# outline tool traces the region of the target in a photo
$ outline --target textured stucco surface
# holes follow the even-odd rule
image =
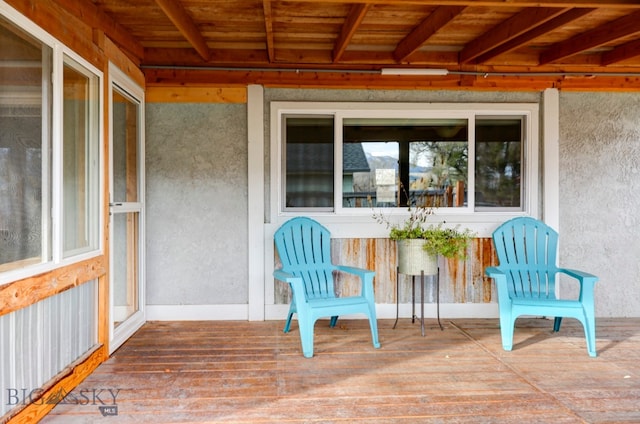
[[[560,93],[560,265],[585,270],[600,276],[600,280],[596,286],[596,315],[622,317],[640,315],[640,213],[640,98],[640,94],[634,93]]]
[[[147,109],[146,139],[147,143],[147,305],[243,304],[247,302],[248,290],[247,259],[247,150],[246,105],[228,104],[148,104]],[[601,277],[596,289],[596,311],[598,316],[640,316],[640,295],[638,223],[640,172],[640,93],[570,93],[560,92],[560,265],[589,271]],[[269,216],[269,185],[270,101],[321,101],[484,102],[541,102],[541,93],[339,90],[266,89],[265,94],[265,219]]]
[[[146,106],[146,199],[147,305],[246,304],[248,299],[247,248],[247,113],[245,104],[152,104]]]

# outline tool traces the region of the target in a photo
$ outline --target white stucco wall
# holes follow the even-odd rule
[[[561,265],[586,270],[601,277],[596,287],[596,316],[619,317],[640,316],[640,189],[640,93],[568,93],[560,92],[560,257]]]
[[[227,104],[149,104],[146,111],[147,167],[147,304],[152,306],[180,307],[201,305],[207,308],[207,314],[185,313],[190,317],[239,319],[247,316],[248,300],[247,243],[247,105]],[[639,185],[640,117],[640,93],[568,93],[560,92],[559,182],[560,204],[560,265],[591,271],[600,277],[596,292],[597,316],[640,316],[640,289],[637,259],[640,247],[636,234],[640,218],[636,217],[640,195],[635,188]],[[270,102],[300,100],[310,101],[495,102],[541,102],[542,94],[535,92],[516,92],[341,90],[266,89],[264,93],[265,151],[265,221],[269,222],[269,136]],[[231,306],[228,312],[209,314],[213,306]],[[152,315],[150,319],[171,319],[177,316],[163,312]]]
[[[245,104],[165,104],[153,103],[146,106],[146,191],[147,221],[146,235],[147,305],[167,305],[193,305],[246,304],[248,299],[247,274],[247,115]]]

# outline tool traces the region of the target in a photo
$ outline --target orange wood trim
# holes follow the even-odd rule
[[[198,85],[176,86],[148,85],[146,92],[146,102],[151,103],[247,103],[247,89],[244,87],[229,87]]]
[[[40,420],[56,406],[55,402],[47,402],[46,399],[59,393],[66,394],[70,392],[89,375],[103,362],[108,358],[105,345],[99,347],[87,356],[82,357],[61,372],[53,381],[58,381],[51,385],[48,389],[44,389],[36,399],[35,392],[32,398],[32,402],[17,412],[9,419],[8,424],[34,423]]]
[[[61,268],[52,271],[0,286],[0,298],[2,302],[0,308],[0,316],[33,304],[43,299],[102,276],[106,274],[106,262],[103,255]]]
[[[94,44],[94,41],[98,41],[95,36],[92,28],[86,21],[74,14],[58,2],[46,1],[40,1],[36,2],[24,0],[10,0],[10,5],[45,30],[50,33],[68,47],[98,68],[102,70],[104,63],[104,57],[98,45]],[[73,28],[73,30],[63,31],[62,28]],[[65,0],[68,4],[73,4],[74,2]],[[75,2],[77,4],[86,2]]]
[[[443,90],[542,91],[548,88],[555,88],[567,91],[618,91],[631,92],[640,91],[640,75],[616,76],[587,75],[583,76],[539,75],[509,75],[508,70],[498,69],[489,70],[487,75],[465,75],[451,74],[444,76],[419,76],[411,77],[383,76],[369,73],[321,72],[301,69],[297,71],[241,71],[223,70],[145,69],[147,88],[176,89],[175,93],[167,92],[163,94],[156,101],[164,100],[174,102],[186,101],[181,99],[179,86],[192,87],[200,86],[219,87],[236,87],[251,84],[260,84],[266,87],[295,88],[326,88],[420,90]],[[638,72],[626,69],[625,72]],[[504,71],[505,75],[495,74]]]
[[[105,36],[104,43],[104,52],[111,62],[132,79],[135,83],[144,88],[145,84],[145,76],[139,68],[139,62],[124,52],[109,38]]]
[[[108,354],[109,350],[110,308],[110,277],[109,273],[110,249],[110,213],[109,177],[110,153],[109,145],[112,126],[109,120],[110,113],[109,94],[112,89],[109,78],[103,78],[103,85],[104,96],[103,101],[103,150],[102,160],[103,178],[105,182],[102,195],[103,203],[102,216],[104,217],[103,222],[103,241],[104,255],[102,259],[102,263],[105,270],[104,274],[99,277],[98,282],[98,343],[104,345],[106,354]],[[114,46],[107,37],[105,40],[105,53],[109,55],[119,50],[115,45]],[[120,60],[112,60],[124,73],[126,68],[119,66],[129,62],[121,56],[115,55],[112,59],[119,56]],[[127,73],[135,80],[135,72],[133,73]],[[108,74],[108,66],[104,71]]]

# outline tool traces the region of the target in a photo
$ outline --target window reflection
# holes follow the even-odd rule
[[[343,207],[393,207],[413,205],[440,207],[460,207],[464,205],[468,170],[468,127],[466,119],[344,119],[343,156]]]
[[[476,120],[476,185],[475,203],[477,208],[487,207],[520,208],[522,204],[521,183],[522,143],[522,118],[482,118]]]

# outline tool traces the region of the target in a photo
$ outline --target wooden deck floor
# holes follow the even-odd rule
[[[444,332],[431,320],[425,337],[421,337],[419,324],[404,318],[394,331],[393,321],[379,320],[381,349],[373,349],[365,320],[345,320],[332,330],[322,320],[316,324],[315,357],[308,359],[302,357],[296,323],[289,334],[282,334],[283,322],[149,322],[67,397],[68,403],[58,404],[42,423],[193,423],[197,422],[232,423],[546,423],[640,423],[640,319],[599,319],[597,326],[598,359],[588,357],[581,325],[567,318],[560,333],[551,333],[552,321],[537,319],[518,319],[513,352],[502,351],[497,320],[445,320]]]

